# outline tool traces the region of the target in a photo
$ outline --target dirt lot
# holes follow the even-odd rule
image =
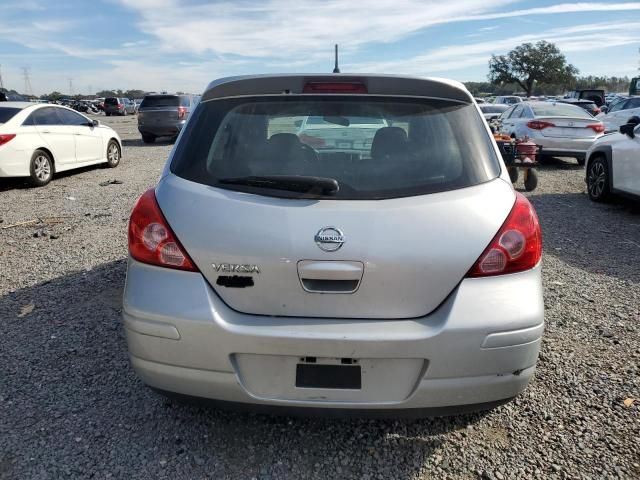
[[[454,478],[640,478],[640,206],[622,201],[601,205],[590,202],[584,193],[583,173],[574,160],[553,160],[541,169],[539,188],[530,196],[540,215],[544,236],[544,279],[547,329],[535,379],[523,395],[511,403],[487,413],[417,421],[287,418],[228,412],[166,400],[144,387],[129,367],[120,316],[126,253],[126,219],[137,196],[155,183],[172,145],[168,144],[142,145],[136,130],[135,117],[100,119],[119,130],[124,140],[124,159],[117,169],[92,168],[61,175],[45,188],[27,189],[21,181],[0,181],[0,227],[39,218],[50,220],[45,226],[29,225],[0,230],[0,477],[10,479],[81,478],[204,478],[261,479],[340,478],[377,479]],[[114,178],[124,183],[99,185]],[[627,407],[626,399],[637,399]]]

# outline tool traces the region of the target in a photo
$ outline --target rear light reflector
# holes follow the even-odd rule
[[[542,252],[542,239],[541,230],[536,212],[530,202],[521,193],[516,193],[516,200],[508,217],[494,238],[468,273],[466,277],[484,277],[519,272],[531,269],[537,265],[540,260]]]
[[[16,134],[0,134],[0,145],[3,145],[7,143],[13,139],[14,137],[15,139]]]
[[[546,128],[553,127],[555,127],[555,124],[546,121],[532,120],[534,121],[529,121],[527,124],[528,127],[535,130],[542,130]]]
[[[128,244],[131,257],[141,262],[162,267],[191,271],[197,271],[195,265],[177,239],[165,219],[157,203],[154,190],[150,189],[139,198],[134,207],[130,217],[128,233]]]
[[[185,118],[187,112],[187,108],[185,106],[182,106],[178,107],[178,118],[181,119]]]
[[[604,124],[600,123],[594,123],[596,124],[591,124],[586,126],[586,128],[590,128],[595,131],[593,132],[600,133],[604,132],[605,129]]]
[[[309,82],[304,86],[303,93],[325,93],[327,94],[332,93],[355,94],[364,94],[368,93],[366,86],[360,82]]]
[[[119,108],[119,109],[124,107],[124,105],[119,103],[117,104],[117,108]]]

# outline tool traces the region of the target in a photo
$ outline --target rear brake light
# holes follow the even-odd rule
[[[481,277],[520,272],[531,269],[537,265],[540,260],[542,252],[542,239],[541,230],[536,212],[530,202],[520,193],[516,193],[516,200],[508,217],[489,245],[468,273],[466,277]]]
[[[356,94],[364,94],[368,93],[366,86],[362,83],[358,82],[309,82],[304,86],[303,93],[333,93]]]
[[[187,112],[187,108],[185,106],[182,106],[178,107],[178,118],[181,119],[185,118]]]
[[[117,106],[119,108],[123,108],[124,105],[120,103],[118,103]]]
[[[16,134],[0,134],[0,145],[6,144],[7,143],[14,138],[15,138]]]
[[[527,124],[528,127],[535,130],[542,130],[549,127],[555,127],[555,124],[546,121],[532,120],[534,121],[529,121]]]
[[[604,132],[605,129],[604,124],[600,123],[594,123],[596,124],[591,124],[586,126],[586,128],[590,128],[595,131],[593,132],[600,133]]]
[[[197,269],[172,231],[160,209],[157,203],[154,190],[150,189],[141,196],[136,203],[131,214],[128,231],[128,246],[131,257],[141,262],[158,266],[190,271],[197,271]]]

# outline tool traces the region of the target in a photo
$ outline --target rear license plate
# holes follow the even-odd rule
[[[297,364],[296,369],[296,380],[295,387],[300,388],[344,389],[361,389],[361,369],[360,365],[337,365],[315,364]]]

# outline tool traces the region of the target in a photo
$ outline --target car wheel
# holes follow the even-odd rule
[[[591,200],[599,202],[605,201],[610,194],[609,183],[609,174],[607,162],[603,157],[596,157],[590,164],[588,168],[587,179],[587,188],[588,194]]]
[[[142,137],[143,142],[149,144],[154,143],[156,139],[155,137],[151,135],[147,135],[143,134]]]
[[[53,162],[51,156],[46,151],[37,149],[32,156],[30,166],[30,181],[35,186],[43,186],[49,183],[53,176]]]
[[[111,116],[111,113],[105,112],[106,117],[107,116]]]
[[[118,166],[121,158],[121,154],[119,145],[115,140],[111,140],[107,147],[107,166],[110,168],[114,168]]]
[[[507,168],[511,182],[514,184],[517,182],[519,175],[518,169],[515,167],[507,167]]]

